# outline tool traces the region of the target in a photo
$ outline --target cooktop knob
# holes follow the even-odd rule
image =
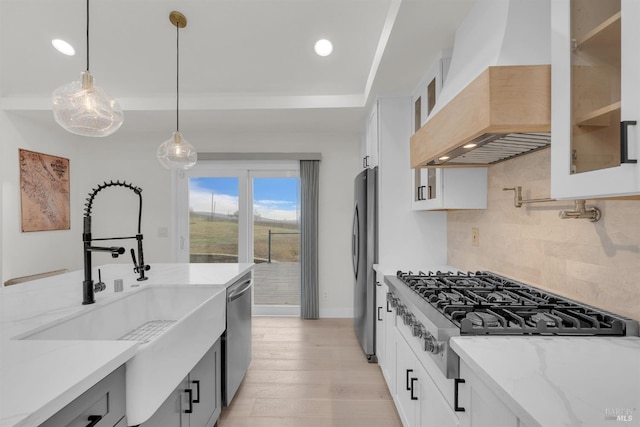
[[[425,332],[425,328],[424,327],[420,322],[416,321],[413,325],[412,330],[412,335],[415,337],[421,338]]]
[[[441,352],[443,347],[442,343],[439,343],[431,334],[427,333],[428,336],[424,339],[424,350],[430,352],[434,354],[437,354]]]
[[[405,311],[403,315],[403,323],[408,326],[410,327],[414,324],[415,318],[413,314],[407,310],[405,308]]]

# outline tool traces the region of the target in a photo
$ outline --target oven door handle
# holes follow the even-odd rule
[[[459,406],[459,384],[464,384],[466,380],[458,378],[454,378],[454,411],[457,412],[465,412],[465,408]]]

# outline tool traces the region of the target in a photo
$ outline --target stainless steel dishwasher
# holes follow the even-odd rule
[[[225,406],[229,405],[245,375],[251,361],[251,347],[252,331],[251,327],[252,307],[252,273],[248,272],[227,289],[226,316],[226,330],[223,336],[222,346],[223,358],[223,371],[222,375],[223,387],[222,398]]]

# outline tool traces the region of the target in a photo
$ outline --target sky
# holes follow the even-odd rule
[[[296,220],[298,216],[298,178],[254,178],[254,214],[259,215],[263,218],[282,220]],[[238,193],[238,179],[223,177],[204,177],[200,178],[190,178],[189,183],[189,206],[192,211],[210,213],[213,209],[216,214],[226,214],[231,215],[239,210]]]

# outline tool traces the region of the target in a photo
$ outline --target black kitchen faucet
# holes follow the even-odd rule
[[[116,182],[110,181],[109,183],[105,182],[101,184],[90,193],[85,206],[83,235],[84,251],[84,270],[83,293],[83,304],[93,304],[95,301],[95,292],[104,290],[104,286],[101,281],[94,287],[92,276],[92,265],[91,252],[95,251],[100,252],[110,252],[114,259],[125,252],[125,248],[116,246],[106,247],[92,246],[90,242],[95,241],[137,239],[138,257],[136,261],[135,251],[132,247],[131,252],[134,265],[134,272],[139,273],[138,281],[142,281],[148,279],[145,275],[145,271],[151,269],[149,265],[144,264],[143,249],[142,242],[143,236],[141,233],[142,189],[129,183],[117,181]],[[93,202],[98,192],[108,187],[121,186],[132,190],[139,198],[138,225],[136,236],[126,237],[116,237],[92,239],[91,228],[91,213]]]

